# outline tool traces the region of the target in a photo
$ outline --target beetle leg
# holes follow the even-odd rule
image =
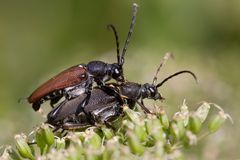
[[[118,100],[120,103],[120,105],[123,105],[124,103],[124,101],[122,97],[116,90],[111,87],[105,86],[101,86],[101,89],[107,93],[113,96],[118,99]]]
[[[27,144],[31,146],[32,145],[34,145],[38,143],[35,141],[32,142],[27,142]]]
[[[113,125],[110,123],[115,120],[120,116],[122,111],[120,105],[121,104],[117,104],[108,109],[108,113],[110,113],[104,117],[101,118],[103,118],[102,123],[103,121],[105,125],[110,128],[115,129]],[[105,112],[107,111],[102,111]]]
[[[117,98],[121,105],[123,105],[124,104],[123,100],[121,96],[117,91],[110,87],[105,86],[101,86],[101,89],[107,93]],[[87,93],[87,96],[86,97],[83,101],[78,107],[76,111],[75,115],[77,115],[82,111],[87,115],[89,114],[85,113],[84,108],[88,103],[89,100],[91,96],[91,91],[90,89],[92,88],[90,88]]]
[[[32,104],[32,108],[36,111],[38,111],[41,105],[41,102],[37,102]]]
[[[119,115],[120,114],[115,114],[117,115],[112,115],[108,117],[106,117],[105,121],[104,119],[104,124],[108,127],[114,130],[115,129],[113,125],[112,126],[111,122],[116,119]]]
[[[143,110],[143,111],[147,113],[152,114],[148,109],[149,108],[146,108],[144,104],[143,99],[141,99],[141,102],[137,101],[136,102]]]
[[[87,116],[87,114],[84,110],[84,108],[88,103],[91,96],[91,92],[89,92],[91,91],[87,92],[87,96],[86,97],[78,106],[76,110],[75,116],[76,115],[77,115],[81,113],[83,111]]]
[[[55,97],[52,99],[51,98],[50,104],[52,108],[56,107],[54,105],[63,97],[61,96],[57,96]]]
[[[107,75],[102,78],[95,78],[94,81],[98,84],[96,85],[103,87],[101,86],[105,86],[105,82],[110,80],[110,77]]]
[[[63,130],[72,130],[81,129],[85,129],[92,126],[90,123],[85,123],[83,124],[79,123],[67,122],[63,124],[62,127]]]
[[[58,127],[54,127],[56,128],[52,130],[53,133],[57,132],[61,127],[59,125]]]
[[[73,87],[69,87],[66,89],[65,90],[66,94],[66,98],[68,99],[72,99],[75,98],[80,95],[86,92],[86,89],[84,87],[80,86],[77,86]]]
[[[85,87],[85,92],[87,95],[85,99],[80,104],[77,108],[75,115],[77,115],[81,113],[83,111],[87,116],[87,114],[84,110],[84,108],[88,103],[91,96],[92,87],[92,83],[94,79],[91,77],[89,77],[89,79],[86,83],[85,81],[84,87],[85,85],[84,89]]]

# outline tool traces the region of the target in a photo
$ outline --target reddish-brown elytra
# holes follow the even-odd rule
[[[31,103],[33,103],[33,106],[34,110],[38,110],[40,106],[45,100],[54,99],[58,98],[59,96],[65,92],[66,88],[74,86],[77,84],[81,84],[83,82],[87,81],[88,77],[87,71],[86,68],[80,65],[78,65],[69,68],[60,73],[49,80],[36,89],[28,98],[28,102]]]
[[[103,86],[106,84],[104,83],[114,78],[117,82],[124,82],[123,69],[122,67],[124,63],[124,58],[129,42],[130,38],[132,34],[136,18],[137,8],[137,4],[133,4],[133,14],[131,22],[130,27],[125,44],[123,48],[121,56],[120,57],[119,48],[118,36],[115,27],[112,25],[108,25],[108,28],[114,32],[116,42],[117,50],[117,63],[110,64],[100,61],[92,61],[87,64],[78,65],[71,67],[60,73],[36,89],[28,98],[28,102],[33,104],[31,105],[35,111],[39,110],[40,106],[43,102],[47,100],[51,100],[52,107],[56,103],[64,96],[68,99],[75,98],[83,93],[87,93],[88,97],[90,96],[93,82],[95,81],[98,85]],[[85,102],[89,99],[87,97],[86,99],[79,109],[84,107]]]

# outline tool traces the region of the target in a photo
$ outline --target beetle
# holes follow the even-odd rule
[[[120,54],[118,36],[116,29],[112,24],[108,25],[108,29],[111,29],[114,33],[115,38],[116,42],[117,52],[117,63],[108,64],[102,61],[92,61],[86,64],[82,64],[73,66],[61,72],[43,84],[39,87],[27,98],[28,102],[32,104],[32,106],[35,111],[39,110],[42,103],[50,99],[52,108],[63,96],[67,99],[71,99],[76,97],[84,93],[88,94],[81,107],[83,107],[91,93],[92,86],[95,81],[97,85],[103,86],[108,81],[113,78],[118,82],[124,82],[123,69],[124,59],[127,49],[133,30],[136,18],[137,10],[138,6],[134,2],[133,7],[133,13],[130,25],[130,28],[120,57]]]
[[[117,94],[115,94],[115,91],[105,86],[99,87],[94,87],[91,95],[88,101],[88,103],[84,108],[84,112],[81,112],[77,115],[75,114],[78,107],[82,102],[86,98],[87,94],[82,94],[74,99],[68,100],[67,99],[59,104],[59,105],[50,111],[47,116],[47,123],[53,125],[57,129],[61,128],[65,130],[66,129],[78,129],[83,128],[94,125],[97,123],[101,123],[109,124],[110,121],[116,118],[122,114],[122,109],[121,107],[124,103],[121,97]]]
[[[170,79],[181,74],[182,74],[186,73],[191,75],[196,81],[197,83],[197,78],[195,74],[189,70],[185,70],[179,71],[171,75],[164,79],[160,83],[156,84],[157,82],[157,76],[161,68],[166,62],[169,58],[173,58],[173,55],[170,53],[166,53],[161,61],[151,84],[149,83],[140,84],[135,82],[128,82],[126,81],[120,84],[113,83],[109,83],[108,86],[122,97],[123,97],[126,104],[131,107],[135,106],[136,102],[146,113],[151,113],[145,106],[143,100],[146,99],[153,99],[154,101],[159,100],[164,100],[164,99],[158,90],[159,86],[160,87],[166,82]]]
[[[89,125],[93,125],[96,123],[104,123],[108,125],[111,120],[116,118],[122,115],[122,108],[123,104],[125,104],[132,108],[134,107],[136,103],[140,105],[144,112],[152,114],[145,106],[143,102],[143,99],[163,100],[163,98],[158,90],[162,85],[170,79],[181,74],[186,73],[190,74],[196,80],[198,79],[193,72],[187,70],[183,70],[175,73],[171,75],[166,78],[160,83],[156,84],[157,79],[157,75],[160,69],[169,56],[169,54],[166,54],[163,61],[161,62],[153,79],[153,83],[151,84],[147,83],[143,84],[132,82],[125,82],[120,84],[114,83],[108,83],[104,86],[96,87],[92,90],[91,95],[88,102],[82,111],[77,114],[78,106],[82,104],[82,100],[83,101],[87,95],[83,94],[72,100],[65,100],[50,112],[49,111],[48,118],[47,123],[48,123],[59,128],[68,129],[75,129],[82,128]]]

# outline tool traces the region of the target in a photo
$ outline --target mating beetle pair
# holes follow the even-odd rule
[[[103,123],[108,124],[109,122],[122,114],[122,105],[127,104],[131,109],[137,102],[146,113],[150,113],[143,103],[143,99],[163,100],[163,98],[157,89],[164,84],[168,80],[173,77],[183,73],[187,73],[192,75],[196,80],[196,76],[190,71],[184,70],[171,75],[158,84],[156,84],[158,72],[164,63],[170,56],[170,54],[166,54],[166,55],[158,68],[153,80],[152,84],[147,83],[142,85],[134,82],[126,82],[123,73],[124,58],[134,26],[137,12],[137,5],[133,4],[133,14],[128,35],[121,55],[120,57],[119,48],[118,36],[114,25],[109,25],[108,27],[113,30],[115,37],[117,49],[117,63],[110,64],[100,61],[92,61],[85,65],[80,65],[74,66],[62,72],[51,79],[38,88],[29,96],[28,101],[33,104],[33,109],[38,110],[43,102],[47,100],[51,100],[51,104],[52,106],[60,100],[64,96],[67,98],[49,112],[47,123],[60,128],[67,129],[81,128],[89,125],[93,125],[96,123]],[[117,83],[104,83],[112,79],[116,79]],[[92,86],[94,81],[98,84],[94,87]]]
[[[175,76],[185,73],[187,73],[193,76],[196,81],[196,75],[190,71],[184,70],[185,71],[180,71],[173,74],[164,79],[163,81],[156,85],[154,83],[152,84],[146,83],[142,85],[134,82],[125,82],[121,84],[111,83],[104,85],[106,86],[96,87],[91,91],[91,95],[88,100],[88,102],[83,109],[84,111],[80,112],[80,114],[76,115],[76,111],[79,105],[81,105],[87,95],[83,94],[71,100],[66,100],[61,103],[50,112],[47,117],[48,117],[47,123],[48,123],[58,128],[67,129],[79,129],[84,128],[87,126],[95,125],[97,123],[103,123],[109,126],[111,121],[122,115],[122,106],[127,105],[132,109],[136,103],[140,105],[143,110],[147,113],[152,113],[144,106],[143,99],[163,100],[163,97],[159,94],[158,88],[164,84],[168,80]]]

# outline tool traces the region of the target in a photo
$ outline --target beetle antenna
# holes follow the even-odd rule
[[[180,71],[173,74],[164,79],[163,81],[156,85],[158,86],[156,86],[157,88],[161,86],[170,79],[174,77],[184,73],[188,73],[188,74],[192,75],[192,76],[195,80],[197,83],[197,78],[195,74],[193,72],[186,70],[182,70],[184,71]]]
[[[115,38],[116,43],[117,55],[117,61],[119,65],[120,63],[120,56],[119,41],[118,34],[116,28],[115,29],[114,25],[111,24],[107,25],[107,27],[108,29],[113,31]]]
[[[135,23],[136,17],[138,6],[136,3],[133,3],[133,13],[131,22],[129,31],[127,37],[127,39],[126,39],[124,47],[122,53],[120,63],[121,67],[124,63],[124,58],[126,51],[127,50],[130,39],[133,32],[134,25]]]
[[[169,58],[173,58],[172,59],[174,58],[172,53],[168,52],[167,53],[166,52],[163,58],[164,59],[161,59],[159,66],[157,69],[155,76],[154,76],[152,84],[155,85],[157,80],[157,76],[162,66],[165,65],[165,64]]]

